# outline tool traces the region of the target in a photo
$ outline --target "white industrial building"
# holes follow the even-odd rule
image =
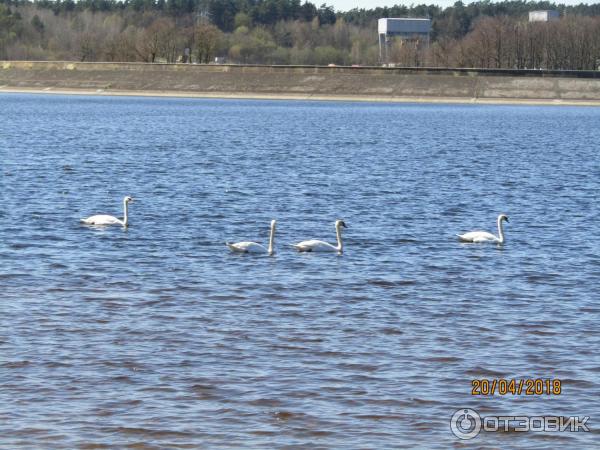
[[[400,39],[404,41],[410,41],[418,43],[421,46],[429,47],[429,39],[431,28],[431,20],[424,18],[380,18],[378,21],[378,27],[380,58],[381,62],[387,62],[388,46],[392,37]]]
[[[560,16],[559,12],[554,10],[540,10],[534,11],[529,12],[529,22],[546,22],[555,21],[559,20]]]

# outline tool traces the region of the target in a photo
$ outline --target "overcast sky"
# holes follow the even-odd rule
[[[362,8],[369,9],[381,6],[392,6],[396,4],[403,4],[407,6],[411,4],[435,4],[444,7],[449,6],[454,4],[456,0],[409,0],[403,1],[399,0],[393,1],[395,0],[311,0],[317,7],[324,3],[328,5],[332,5],[336,11],[347,11],[354,8]],[[597,3],[597,0],[587,1],[583,0],[555,0],[555,3],[563,3],[569,5],[584,3]],[[468,0],[463,0],[464,3],[472,3]]]
[[[312,0],[311,2],[318,6],[319,6],[323,3],[334,6],[337,11],[346,11],[355,8],[360,8],[371,9],[376,7],[391,6],[403,3],[399,1],[379,0],[330,0],[326,1],[318,0]],[[424,3],[430,3],[432,1],[427,2],[422,2]],[[421,2],[415,2],[415,4],[421,3]],[[411,3],[405,3],[408,5]]]

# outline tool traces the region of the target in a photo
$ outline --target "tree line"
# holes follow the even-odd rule
[[[403,66],[562,69],[585,70],[597,69],[600,64],[600,4],[563,5],[547,2],[510,0],[494,3],[487,0],[466,4],[459,1],[447,8],[431,5],[397,5],[389,8],[357,9],[341,12],[326,4],[317,5],[300,0],[112,0],[0,0],[0,59],[47,60],[178,62],[210,63],[216,59],[232,63],[326,65],[380,65],[376,20],[382,17],[428,17],[432,19],[431,41],[428,47],[409,41],[392,40],[388,53],[390,62]],[[554,22],[528,22],[528,11],[553,8],[561,13],[561,20]]]

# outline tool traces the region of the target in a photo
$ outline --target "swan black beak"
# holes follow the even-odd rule
[[[505,216],[505,220],[508,222],[509,222],[509,218]]]

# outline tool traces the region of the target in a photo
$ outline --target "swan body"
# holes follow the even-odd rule
[[[127,227],[129,223],[128,220],[128,207],[129,203],[133,202],[133,198],[129,196],[125,196],[123,200],[124,216],[122,220],[116,217],[109,215],[94,215],[84,219],[80,219],[81,222],[88,225],[106,226],[111,225],[120,225],[124,227]]]
[[[498,236],[488,232],[482,231],[474,231],[463,234],[458,236],[461,242],[480,243],[486,243],[488,242],[502,244],[505,242],[505,238],[503,230],[503,220],[509,222],[509,218],[505,214],[500,214],[497,219]]]
[[[242,253],[266,253],[270,255],[274,254],[273,244],[274,246],[274,238],[276,226],[276,220],[272,220],[271,224],[269,242],[268,248],[258,243],[250,241],[246,241],[235,243],[226,243],[227,247],[233,252]]]
[[[347,227],[343,220],[337,220],[335,223],[336,234],[337,240],[337,247],[331,244],[320,240],[310,239],[312,240],[306,240],[292,245],[297,251],[302,252],[334,252],[343,253],[343,243],[341,235],[341,227],[347,228]]]
[[[116,217],[108,215],[95,215],[89,217],[85,219],[81,219],[81,222],[90,225],[121,225],[125,226],[124,221],[119,219]]]

